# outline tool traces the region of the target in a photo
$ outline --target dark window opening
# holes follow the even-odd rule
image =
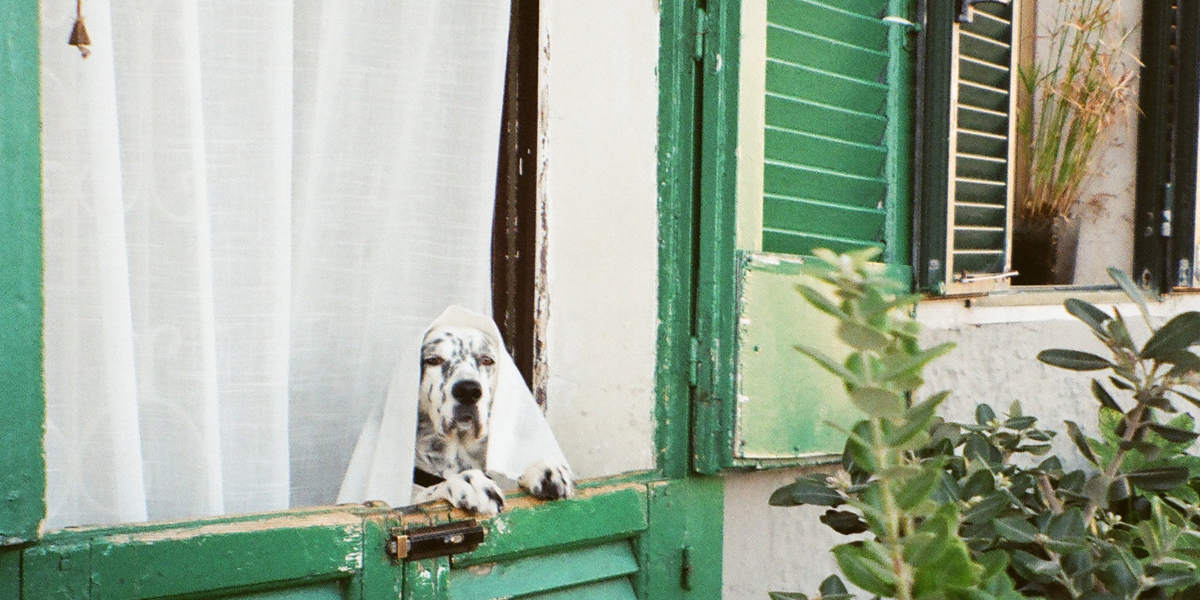
[[[539,9],[538,0],[512,0],[508,59],[500,141],[494,220],[492,269],[493,315],[514,361],[527,382],[532,384],[536,340],[534,316],[537,257],[537,217],[538,131]]]

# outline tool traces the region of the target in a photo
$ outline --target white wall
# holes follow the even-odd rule
[[[546,292],[548,320],[545,330],[548,416],[566,455],[578,475],[590,477],[654,468],[654,376],[657,324],[657,113],[658,3],[650,0],[613,0],[601,3],[572,0],[543,0],[541,11],[543,33],[541,187],[545,204]]]
[[[1108,355],[1088,329],[1061,309],[1062,296],[1013,294],[1035,303],[1021,306],[966,306],[964,301],[940,300],[922,302],[917,315],[925,327],[922,343],[925,347],[952,340],[959,345],[951,354],[932,363],[926,372],[928,382],[922,395],[947,388],[954,391],[942,414],[951,420],[972,421],[976,403],[988,403],[1002,415],[1014,399],[1021,401],[1025,413],[1039,417],[1041,426],[1059,431],[1054,449],[1063,458],[1073,457],[1076,468],[1084,465],[1064,433],[1063,419],[1075,420],[1089,435],[1096,435],[1095,418],[1097,403],[1090,393],[1091,375],[1047,367],[1036,360],[1036,353],[1049,348],[1070,348]],[[725,598],[766,598],[766,591],[790,591],[815,592],[821,580],[837,571],[827,549],[846,540],[817,521],[822,510],[810,508],[779,508],[766,505],[771,492],[794,479],[802,470],[773,471],[726,476],[724,570]],[[1200,297],[1180,296],[1151,306],[1157,326],[1176,313],[1200,309]],[[1144,343],[1147,332],[1133,304],[1117,305],[1131,326],[1134,339]],[[1118,293],[1105,293],[1091,296],[1099,306],[1122,298]],[[992,304],[1006,301],[997,297]]]

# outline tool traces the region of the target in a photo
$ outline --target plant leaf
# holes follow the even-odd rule
[[[841,571],[852,584],[856,585],[869,593],[882,597],[891,597],[895,595],[896,583],[895,575],[886,566],[879,563],[870,552],[863,547],[851,544],[843,544],[833,548],[832,552]]]
[[[886,347],[890,341],[887,335],[867,325],[848,320],[841,320],[837,327],[837,334],[840,339],[855,349],[871,351],[879,351]]]
[[[1113,267],[1109,267],[1107,271],[1110,276],[1122,289],[1127,296],[1137,304],[1145,320],[1149,325],[1150,319],[1147,302],[1145,297],[1137,286],[1126,273]]]
[[[986,426],[997,418],[994,411],[987,403],[982,403],[976,406],[975,415],[976,423],[982,426]]]
[[[1061,368],[1078,371],[1087,371],[1100,370],[1114,367],[1113,363],[1102,357],[1085,352],[1066,349],[1049,349],[1039,353],[1037,357],[1043,363]]]
[[[1185,350],[1189,346],[1200,340],[1200,312],[1190,311],[1175,316],[1153,334],[1143,347],[1140,353],[1141,358],[1162,360],[1174,353]]]
[[[827,370],[847,382],[856,385],[861,385],[860,378],[849,370],[843,365],[834,360],[818,350],[795,344],[794,348],[800,352],[811,358]]]
[[[773,592],[768,592],[770,600],[809,600],[805,594],[801,593]]]
[[[992,521],[998,535],[1007,540],[1019,543],[1031,543],[1035,540],[1038,530],[1024,519],[1016,517],[1009,517]]]
[[[1149,423],[1145,426],[1153,431],[1167,441],[1177,443],[1189,443],[1200,437],[1200,433],[1157,423]]]
[[[1082,432],[1078,425],[1072,421],[1068,420],[1065,422],[1069,436],[1076,446],[1087,460],[1093,464],[1099,464],[1099,461],[1093,451],[1086,437]]]
[[[947,342],[909,356],[905,360],[893,365],[879,375],[879,379],[883,381],[887,381],[909,371],[922,367],[930,361],[947,353],[955,347],[955,342]]]
[[[1073,298],[1069,298],[1064,302],[1064,306],[1068,313],[1074,316],[1085,323],[1098,335],[1104,338],[1110,337],[1105,326],[1106,322],[1113,319],[1112,317],[1097,307],[1087,302]]]
[[[823,475],[810,475],[797,478],[794,482],[778,489],[772,494],[769,500],[769,506],[796,506],[804,504],[836,507],[844,503],[844,498],[836,491],[828,487]]]
[[[918,434],[926,430],[934,415],[938,406],[949,397],[950,391],[946,390],[933,395],[921,403],[913,406],[904,413],[904,424],[888,433],[885,439],[886,443],[892,447],[902,446]]]
[[[902,510],[910,510],[926,500],[940,479],[941,471],[930,466],[921,470],[921,472],[907,479],[900,487],[895,496],[896,502]]]
[[[1148,491],[1167,491],[1188,481],[1189,471],[1186,467],[1157,467],[1126,473],[1125,477],[1135,486]]]
[[[828,599],[833,596],[837,596],[849,594],[847,589],[841,579],[835,575],[831,575],[823,580],[819,587],[819,592],[823,598]]]
[[[1102,406],[1109,408],[1118,412],[1123,412],[1120,406],[1104,387],[1099,380],[1093,378],[1092,387],[1092,392]]]
[[[837,304],[831,300],[823,293],[815,288],[802,284],[795,285],[797,291],[811,304],[823,312],[840,320],[848,317]]]
[[[905,409],[904,398],[898,394],[889,390],[873,387],[858,387],[849,392],[849,397],[853,404],[867,415],[878,418],[894,418],[903,416]]]
[[[841,511],[830,509],[820,516],[819,520],[824,524],[840,534],[845,535],[851,535],[868,531],[869,527],[865,520],[859,515],[850,511]]]
[[[1165,588],[1182,588],[1197,583],[1200,579],[1195,572],[1182,570],[1172,570],[1168,571],[1162,571],[1152,576],[1154,585]]]

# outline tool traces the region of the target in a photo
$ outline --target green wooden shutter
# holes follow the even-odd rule
[[[1014,168],[1015,95],[1017,82],[1014,28],[1015,5],[995,3],[976,4],[968,13],[969,21],[961,21],[947,4],[931,7],[929,32],[930,40],[926,101],[937,110],[925,113],[930,146],[926,146],[927,176],[922,214],[925,230],[919,274],[925,287],[945,292],[968,291],[1004,285],[1010,262]],[[943,69],[950,74],[948,80],[940,76]]]
[[[845,355],[830,317],[809,306],[794,290],[798,282],[814,283],[796,267],[818,247],[841,251],[880,248],[891,275],[909,282],[913,57],[917,32],[908,0],[745,0],[716,5],[705,29],[703,63],[705,84],[698,254],[700,265],[695,342],[694,469],[710,474],[727,467],[774,467],[827,461],[841,453],[845,438],[837,429],[861,417],[849,401],[841,382],[795,350],[797,344],[820,348],[831,356]]]
[[[888,245],[887,217],[890,182],[886,170],[888,156],[889,44],[890,25],[883,21],[885,3],[862,0],[767,0],[765,125],[763,172],[763,251],[803,255],[820,246],[842,251]]]

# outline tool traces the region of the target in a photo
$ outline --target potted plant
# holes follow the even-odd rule
[[[1013,239],[1013,268],[1019,272],[1014,284],[1071,283],[1074,274],[1057,259],[1059,255],[1073,256],[1073,242],[1068,252],[1059,252],[1059,245],[1069,237],[1064,234],[1085,192],[1085,180],[1096,172],[1098,159],[1113,124],[1131,117],[1136,109],[1136,72],[1123,61],[1130,30],[1120,30],[1116,0],[1068,0],[1060,3],[1054,26],[1040,45],[1045,50],[1030,67],[1020,69],[1020,82],[1028,104],[1017,116],[1017,141],[1018,185],[1016,192]]]

